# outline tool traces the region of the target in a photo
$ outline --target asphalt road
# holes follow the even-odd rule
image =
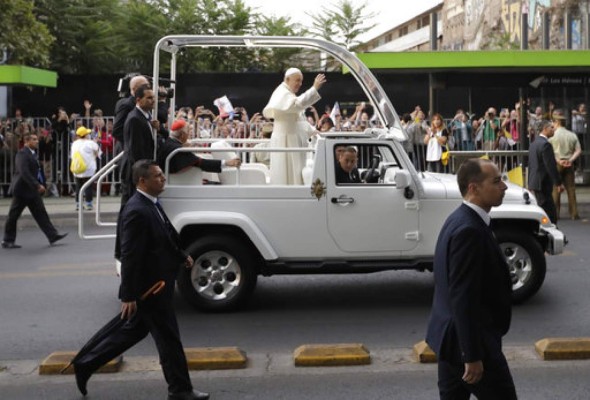
[[[432,274],[416,272],[383,272],[367,275],[277,276],[259,279],[259,284],[247,309],[237,313],[205,314],[192,309],[178,295],[176,300],[182,335],[186,347],[237,345],[247,352],[290,352],[302,343],[362,342],[370,348],[409,347],[422,339],[430,308],[432,292]],[[3,333],[0,338],[0,360],[15,359],[39,359],[56,350],[75,350],[100,326],[119,311],[119,303],[117,299],[118,279],[114,274],[112,256],[113,240],[79,240],[73,230],[60,246],[49,247],[41,232],[32,227],[19,232],[18,240],[24,247],[18,250],[3,250],[0,259],[0,317]],[[548,257],[548,270],[545,283],[538,294],[525,304],[515,307],[512,328],[505,340],[506,344],[529,345],[544,337],[567,336],[587,336],[590,317],[589,233],[587,221],[563,221],[560,225],[570,242],[564,255]],[[131,351],[135,355],[153,354],[152,344],[147,341]]]
[[[246,370],[192,373],[196,386],[214,393],[216,399],[358,399],[431,399],[436,397],[436,373],[433,365],[420,365],[387,356],[392,350],[406,354],[415,343],[423,339],[432,296],[432,277],[430,273],[408,272],[386,272],[366,275],[330,276],[282,276],[262,278],[246,310],[234,313],[208,314],[195,311],[177,295],[176,302],[184,347],[239,346],[253,360]],[[77,398],[71,377],[40,377],[35,373],[39,360],[56,350],[76,350],[105,322],[118,312],[117,285],[112,259],[113,240],[79,240],[73,229],[61,245],[50,247],[38,228],[26,228],[19,232],[18,242],[24,246],[21,250],[0,250],[0,367],[8,367],[8,371],[0,372],[0,399],[60,399]],[[515,307],[512,328],[504,340],[507,348],[530,349],[532,356],[515,358],[512,363],[522,399],[587,399],[590,385],[586,376],[590,362],[544,362],[537,360],[532,352],[534,342],[545,337],[587,337],[590,323],[589,222],[563,220],[560,225],[570,242],[564,255],[549,257],[546,281],[540,292],[525,304]],[[358,367],[301,369],[292,366],[292,351],[302,343],[364,343],[374,358],[372,366]],[[157,366],[153,372],[102,375],[91,381],[92,399],[110,399],[122,396],[131,399],[165,398],[165,385]],[[127,353],[126,357],[155,357],[156,351],[151,339],[147,339]]]

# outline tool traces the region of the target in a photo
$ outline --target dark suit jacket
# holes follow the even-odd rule
[[[136,192],[128,201],[122,211],[118,229],[121,247],[121,283],[119,293],[120,300],[127,302],[138,300],[143,293],[159,280],[166,281],[165,293],[168,299],[173,294],[179,266],[186,260],[187,254],[180,248],[180,237],[173,227],[162,220],[154,203],[141,193]]]
[[[15,196],[26,198],[32,198],[39,196],[38,189],[39,181],[37,178],[40,167],[36,157],[26,145],[16,154],[15,161],[15,169],[10,188],[10,192]]]
[[[140,110],[136,107],[129,113],[124,126],[124,148],[131,166],[136,161],[143,159],[154,159],[154,140],[152,130],[149,121]]]
[[[128,115],[136,106],[136,102],[134,96],[130,96],[128,97],[119,99],[116,104],[115,109],[115,117],[113,125],[113,131],[112,136],[118,141],[123,142],[124,138],[124,125]]]
[[[176,173],[189,166],[193,166],[198,167],[207,172],[221,172],[221,160],[212,160],[200,158],[193,153],[182,152],[177,154],[170,160],[169,165],[170,173]],[[177,149],[182,147],[182,144],[177,140],[173,138],[167,138],[165,142],[158,148],[157,162],[161,169],[165,172],[165,162],[168,155]]]
[[[154,160],[154,140],[152,130],[149,122],[139,109],[136,106],[128,115],[124,127],[124,146],[125,154],[123,158],[121,171],[122,177],[127,182],[132,182],[132,167],[135,162],[142,159]]]
[[[440,233],[435,251],[434,268],[435,288],[432,311],[427,331],[426,341],[441,360],[458,363],[471,362],[485,359],[491,334],[495,340],[508,332],[511,319],[511,293],[512,287],[508,267],[491,230],[477,213],[467,205],[463,204],[449,216]]]
[[[534,191],[540,191],[547,194],[551,193],[554,185],[561,185],[561,179],[557,170],[555,157],[552,145],[548,141],[544,136],[538,136],[529,148],[529,161],[528,188]]]
[[[353,169],[350,174],[343,170],[339,163],[335,163],[335,171],[336,183],[339,184],[362,183],[359,173],[358,169],[356,168]]]

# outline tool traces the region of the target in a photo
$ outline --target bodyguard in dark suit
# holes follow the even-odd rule
[[[24,136],[25,143],[24,147],[16,154],[15,161],[15,170],[10,189],[13,196],[7,220],[5,226],[4,237],[2,243],[2,247],[8,249],[21,248],[15,242],[17,231],[17,221],[26,206],[28,208],[35,220],[46,236],[51,244],[63,239],[67,234],[59,234],[51,222],[44,205],[41,195],[45,193],[45,188],[43,182],[42,170],[39,163],[36,152],[38,148],[38,135],[30,133]]]
[[[552,222],[557,222],[557,213],[555,204],[552,195],[554,186],[558,186],[558,192],[561,193],[564,189],[557,168],[553,147],[548,141],[554,134],[554,127],[550,121],[544,120],[540,122],[539,128],[541,132],[529,148],[529,160],[528,187],[534,194],[539,206],[543,208]]]
[[[497,167],[489,160],[471,159],[463,163],[457,174],[458,184],[464,200],[463,204],[448,217],[440,232],[435,251],[434,266],[435,289],[432,309],[427,331],[426,341],[436,354],[438,359],[439,390],[441,399],[467,400],[473,393],[479,400],[488,399],[504,400],[517,399],[514,383],[501,347],[502,337],[509,330],[511,318],[511,281],[507,265],[490,227],[489,210],[494,206],[499,206],[502,202],[506,186]]]
[[[124,125],[128,115],[136,106],[135,93],[140,86],[149,85],[148,79],[145,76],[139,75],[130,79],[129,84],[130,96],[119,99],[115,106],[113,129],[113,133],[112,134],[115,139],[122,144],[124,140]]]
[[[211,160],[202,158],[197,156],[193,153],[187,152],[180,152],[175,154],[169,162],[169,173],[177,173],[193,167],[197,167],[208,172],[221,172],[222,166],[239,167],[242,161],[238,158],[228,160]],[[189,136],[188,125],[185,120],[179,119],[174,122],[171,127],[170,137],[165,140],[158,150],[157,158],[157,162],[161,169],[165,171],[165,166],[166,158],[175,150],[183,147],[186,143]]]
[[[135,95],[135,91],[141,86],[150,84],[148,80],[145,76],[139,75],[130,79],[129,86],[130,95],[120,99],[116,102],[114,114],[113,132],[112,134],[115,139],[115,145],[114,152],[116,155],[120,153],[124,150],[124,125],[128,115],[136,106]],[[117,186],[116,193],[125,192],[129,191],[127,182],[121,182],[120,186]],[[119,164],[122,168],[125,162],[125,157],[124,155]],[[120,180],[121,175],[121,168],[116,171]]]
[[[132,166],[137,160],[144,159],[154,159],[154,138],[152,128],[159,129],[159,122],[156,120],[152,120],[151,112],[154,106],[155,98],[153,90],[147,85],[143,85],[136,89],[135,96],[136,106],[128,115],[124,125],[124,147],[125,153],[124,160],[121,171],[121,181],[125,183],[122,187],[122,192],[121,205],[123,206],[135,190],[135,186],[132,180]]]
[[[133,177],[138,189],[123,208],[118,230],[121,246],[121,281],[119,296],[122,302],[121,318],[128,320],[122,327],[111,334],[74,364],[77,385],[82,394],[86,394],[86,384],[91,375],[101,366],[122,353],[143,339],[149,332],[155,341],[164,375],[168,384],[169,400],[209,399],[209,394],[193,391],[189,376],[187,364],[172,303],[176,277],[181,264],[191,268],[194,260],[181,249],[179,236],[157,201],[157,196],[164,190],[165,178],[161,170],[153,160],[139,160],[133,167]],[[139,302],[141,295],[160,279],[165,281],[164,291],[143,301]]]

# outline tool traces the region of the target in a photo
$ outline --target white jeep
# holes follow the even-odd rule
[[[383,129],[369,129],[362,133],[338,132],[320,136],[311,153],[311,185],[279,186],[267,183],[260,165],[252,166],[245,164],[238,170],[228,169],[220,174],[221,185],[199,185],[199,179],[169,176],[168,185],[161,201],[195,261],[193,268],[182,272],[178,281],[182,295],[193,305],[207,310],[224,310],[243,305],[254,288],[258,275],[289,274],[359,273],[401,269],[431,270],[436,240],[444,219],[462,202],[455,177],[451,175],[417,172],[401,144],[406,138],[394,108],[371,72],[353,54],[327,41],[305,38],[263,37],[168,36],[156,44],[156,53],[160,50],[173,52],[184,46],[287,47],[299,46],[316,49],[331,56],[349,70],[359,83],[379,118]],[[492,210],[492,225],[511,269],[515,302],[523,301],[538,291],[544,281],[546,266],[544,253],[560,254],[564,245],[564,235],[552,225],[544,212],[526,190],[509,183],[503,205]],[[355,146],[359,152],[359,170],[375,169],[378,176],[376,183],[339,185],[335,181],[334,147],[339,145]],[[158,65],[155,61],[154,78],[159,76]]]
[[[372,128],[360,133],[340,132],[319,135],[313,147],[293,150],[307,153],[309,158],[306,185],[274,185],[268,182],[266,167],[244,163],[240,169],[226,168],[220,175],[208,176],[209,181],[218,180],[221,184],[202,184],[202,172],[196,168],[179,174],[169,174],[166,167],[167,187],[160,199],[195,263],[193,267],[182,271],[178,279],[179,288],[185,299],[198,308],[208,310],[229,310],[245,304],[255,285],[259,275],[364,273],[398,269],[430,270],[438,233],[445,219],[462,202],[454,175],[417,172],[402,145],[406,137],[393,106],[372,73],[352,54],[337,45],[318,39],[284,37],[166,36],[157,43],[154,58],[154,80],[159,79],[159,51],[175,54],[184,47],[304,47],[318,50],[342,64],[361,86],[369,102],[373,106],[381,128]],[[513,280],[513,299],[519,303],[536,293],[544,281],[546,270],[545,253],[560,254],[565,244],[564,235],[553,225],[528,191],[509,183],[503,204],[491,211],[492,226],[508,262]],[[335,146],[355,146],[359,155],[359,169],[376,178],[374,183],[340,184],[335,183]],[[215,158],[215,150],[201,147],[180,149],[170,155],[168,161],[177,151],[209,152]],[[235,150],[247,161],[250,148],[242,147]],[[176,81],[174,64],[170,80]],[[286,151],[269,147],[266,151]]]

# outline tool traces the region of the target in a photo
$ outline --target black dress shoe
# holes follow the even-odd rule
[[[76,383],[77,387],[83,396],[87,396],[87,383],[90,378],[92,374],[85,368],[81,366],[74,364],[74,368]]]
[[[168,396],[168,400],[206,400],[210,397],[209,393],[207,393],[196,391],[190,391],[188,392],[177,393],[175,394],[169,393]]]
[[[63,233],[65,234],[58,234],[53,238],[50,240],[50,244],[53,244],[60,240],[64,238],[69,234],[67,233]]]
[[[5,242],[3,241],[1,245],[3,249],[15,249],[23,247],[19,245],[18,245],[13,242]]]

